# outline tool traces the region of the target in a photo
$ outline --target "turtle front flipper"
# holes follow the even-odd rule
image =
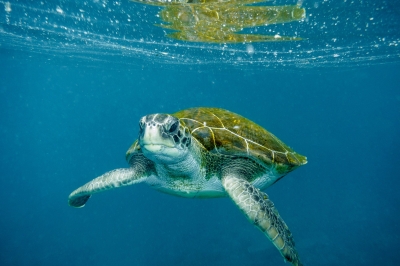
[[[296,250],[294,241],[292,235],[287,226],[280,216],[273,203],[269,199],[267,195],[253,186],[246,180],[230,175],[223,177],[222,182],[223,186],[231,198],[242,211],[243,211],[250,221],[254,223],[271,241],[280,252],[283,257],[293,265],[298,266],[302,265]]]
[[[143,171],[139,171],[135,168],[130,168],[113,170],[102,175],[98,177],[84,185],[72,192],[69,196],[68,202],[70,206],[78,208],[84,207],[84,206],[92,194],[115,188],[123,186],[132,185],[138,183],[142,181],[147,177]]]

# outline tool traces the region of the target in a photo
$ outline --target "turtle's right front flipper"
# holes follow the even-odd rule
[[[280,216],[273,203],[269,200],[268,196],[257,188],[256,188],[243,178],[228,175],[223,178],[222,183],[225,189],[231,198],[247,217],[255,225],[264,233],[280,252],[282,256],[294,266],[302,266],[298,254],[295,248],[295,244],[292,235],[287,226]]]
[[[92,194],[123,186],[132,185],[144,181],[151,173],[152,166],[152,162],[146,159],[142,156],[138,156],[134,162],[133,166],[129,168],[125,168],[113,170],[102,175],[98,177],[84,185],[72,192],[69,196],[68,202],[70,206],[78,208],[84,207],[84,206]]]

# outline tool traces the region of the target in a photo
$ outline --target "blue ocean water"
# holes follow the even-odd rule
[[[204,44],[180,42],[166,39],[162,30],[153,26],[158,8],[135,3],[102,1],[77,2],[72,1],[0,1],[0,173],[0,265],[284,265],[283,259],[266,237],[250,223],[229,199],[185,199],[162,194],[143,184],[118,189],[94,195],[83,209],[68,207],[67,198],[71,191],[109,170],[126,167],[125,152],[137,137],[139,119],[144,115],[157,112],[171,113],[188,107],[209,106],[224,108],[246,116],[269,130],[298,152],[307,156],[309,162],[266,190],[293,234],[301,260],[306,265],[398,265],[397,250],[400,243],[399,142],[400,128],[400,21],[397,1],[303,1],[308,15],[306,21],[286,25],[286,30],[308,38],[301,43],[254,43],[254,54],[248,54],[248,44]],[[122,23],[120,15],[137,14]],[[273,29],[280,32],[285,25]]]

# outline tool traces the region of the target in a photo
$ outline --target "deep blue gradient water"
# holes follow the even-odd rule
[[[292,172],[266,191],[293,233],[299,254],[305,265],[398,265],[398,248],[400,244],[400,196],[398,192],[400,167],[400,67],[398,54],[385,51],[388,60],[370,58],[357,66],[352,63],[335,61],[324,67],[322,63],[310,68],[285,67],[275,63],[271,69],[250,64],[206,64],[205,56],[199,65],[180,62],[155,62],[155,54],[143,54],[138,57],[114,57],[100,49],[98,54],[83,52],[79,58],[75,53],[61,54],[62,49],[47,50],[38,46],[29,48],[22,39],[19,47],[2,34],[0,50],[0,257],[0,265],[219,265],[284,265],[283,259],[265,236],[251,224],[229,199],[185,199],[162,194],[143,184],[118,189],[94,195],[83,209],[75,209],[68,206],[67,199],[71,191],[106,171],[127,166],[124,158],[125,152],[137,137],[139,117],[154,112],[171,113],[181,109],[197,106],[212,106],[225,108],[246,116],[269,130],[298,152],[307,156],[309,163]],[[182,54],[197,53],[182,46]],[[253,45],[257,51],[268,44]],[[246,46],[231,46],[239,50]]]

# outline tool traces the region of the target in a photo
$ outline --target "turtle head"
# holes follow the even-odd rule
[[[189,151],[189,146],[191,142],[191,135],[187,127],[181,123],[179,119],[173,116],[166,114],[153,114],[142,117],[139,122],[139,144],[145,156],[154,162],[166,164],[171,164],[179,162],[185,159]]]

